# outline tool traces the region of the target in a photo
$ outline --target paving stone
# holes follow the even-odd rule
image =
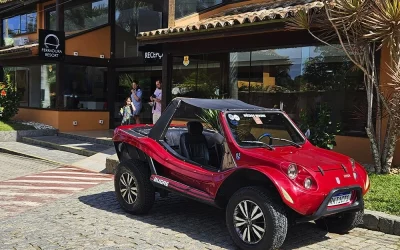
[[[18,177],[40,172],[51,169],[55,168],[57,165],[42,161],[9,154],[0,153],[0,181],[6,180]]]

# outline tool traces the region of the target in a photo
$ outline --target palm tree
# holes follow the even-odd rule
[[[376,173],[389,173],[392,164],[397,138],[400,133],[400,50],[400,1],[396,0],[327,0],[323,12],[317,13],[308,13],[304,10],[298,12],[293,19],[288,20],[288,27],[294,29],[306,29],[309,34],[322,43],[333,48],[335,47],[344,52],[347,57],[363,72],[368,105],[367,110],[367,121],[366,132],[370,141]],[[387,73],[391,77],[391,82],[386,82],[384,88],[379,84],[378,77],[376,51],[384,47],[389,50],[391,61],[386,65],[389,69]],[[387,112],[387,125],[385,134],[381,133],[382,112]],[[374,103],[377,109],[376,116],[378,121],[375,125],[374,114]],[[389,99],[385,93],[392,92]],[[339,47],[332,45],[339,43]]]

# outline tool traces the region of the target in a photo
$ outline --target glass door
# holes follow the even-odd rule
[[[157,80],[161,80],[162,74],[161,69],[163,68],[160,66],[148,66],[144,67],[140,67],[126,68],[117,69],[117,76],[118,82],[116,94],[115,111],[114,115],[115,126],[120,126],[122,118],[119,112],[120,108],[125,104],[126,97],[130,97],[131,93],[132,85],[132,81],[138,83],[142,91],[142,112],[140,113],[141,123],[152,123],[152,112],[150,104],[150,97],[155,89],[155,83]]]

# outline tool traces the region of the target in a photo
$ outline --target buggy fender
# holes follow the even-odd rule
[[[316,200],[320,198],[322,203],[323,197],[317,197],[302,189],[287,177],[284,172],[278,169],[272,167],[260,166],[252,166],[248,168],[258,172],[266,176],[273,184],[278,192],[283,202],[289,207],[299,213],[304,215],[309,213],[312,210],[316,208],[311,204],[316,204]]]

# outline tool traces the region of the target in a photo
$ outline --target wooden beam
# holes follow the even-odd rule
[[[165,0],[168,4],[168,27],[171,27],[175,26],[175,0]]]

